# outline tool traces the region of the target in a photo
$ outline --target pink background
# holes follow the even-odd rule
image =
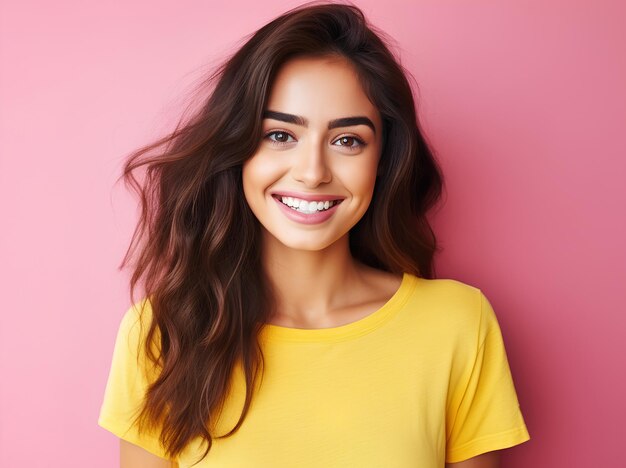
[[[432,219],[445,251],[438,261],[439,276],[458,279],[483,289],[498,315],[531,441],[503,453],[503,467],[568,467],[613,466],[622,456],[626,386],[625,366],[626,194],[625,186],[626,62],[625,8],[621,1],[577,2],[397,1],[357,1],[373,23],[392,34],[398,42],[402,60],[419,83],[419,113],[447,177],[447,203]],[[128,305],[127,274],[116,269],[125,251],[136,216],[136,202],[120,184],[114,185],[125,154],[168,129],[193,81],[238,45],[241,38],[297,2],[230,0],[225,7],[207,1],[51,2],[24,0],[0,5],[0,202],[1,206],[0,465],[7,467],[109,467],[118,465],[118,439],[96,425],[119,319]]]

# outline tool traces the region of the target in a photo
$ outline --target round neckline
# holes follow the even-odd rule
[[[396,313],[404,304],[415,288],[419,278],[412,274],[404,272],[399,287],[389,299],[378,309],[366,316],[355,321],[335,327],[317,328],[296,328],[267,323],[262,326],[261,333],[265,338],[271,341],[312,342],[323,342],[343,340],[364,335],[380,327]]]

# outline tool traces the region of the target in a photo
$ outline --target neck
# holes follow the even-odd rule
[[[264,240],[263,255],[263,265],[275,293],[276,309],[277,318],[282,322],[303,323],[311,324],[324,322],[331,315],[333,310],[341,308],[349,299],[349,292],[354,288],[350,286],[362,282],[361,267],[350,254],[348,233],[322,250],[303,250],[290,248],[268,234]]]

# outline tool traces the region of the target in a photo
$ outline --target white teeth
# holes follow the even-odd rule
[[[281,201],[286,205],[290,207],[295,210],[306,213],[313,213],[319,211],[327,210],[338,202],[334,201],[312,201],[308,202],[304,200],[291,197],[280,197]]]

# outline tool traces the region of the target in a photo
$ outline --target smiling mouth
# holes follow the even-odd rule
[[[320,202],[315,203],[315,202],[300,201],[299,204],[293,203],[289,204],[289,197],[284,197],[278,195],[272,195],[273,198],[295,211],[307,214],[309,214],[326,211],[335,206],[341,203],[343,199],[332,200],[328,201]],[[315,208],[311,209],[312,204]],[[283,197],[286,200],[283,202]],[[320,203],[322,204],[320,209]]]

